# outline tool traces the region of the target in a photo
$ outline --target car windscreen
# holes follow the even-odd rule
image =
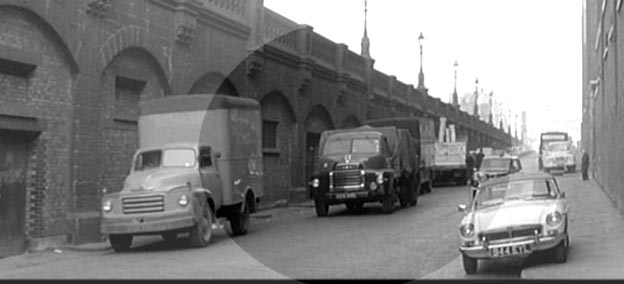
[[[506,182],[497,184],[480,189],[474,199],[474,205],[475,209],[483,208],[502,204],[508,201],[517,200],[546,199],[556,198],[557,194],[556,189],[552,188],[545,179],[533,179],[529,180],[513,180]]]
[[[567,151],[570,149],[569,144],[565,143],[549,143],[546,147],[547,150],[550,151]]]
[[[481,170],[499,170],[508,171],[510,167],[510,160],[508,159],[484,159],[481,164]]]

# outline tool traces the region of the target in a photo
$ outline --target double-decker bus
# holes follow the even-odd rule
[[[539,150],[538,165],[540,171],[543,167],[542,159],[543,149],[547,143],[555,141],[569,141],[569,136],[567,132],[555,131],[551,131],[549,132],[545,132],[541,133],[540,138]]]

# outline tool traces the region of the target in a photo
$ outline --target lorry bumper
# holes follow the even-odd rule
[[[188,228],[194,225],[195,223],[194,217],[191,212],[179,212],[171,213],[163,212],[165,213],[151,214],[139,214],[110,217],[103,216],[102,219],[100,228],[102,234],[144,234],[157,233],[165,231]]]
[[[353,201],[360,202],[367,202],[380,201],[384,199],[385,193],[384,189],[380,189],[375,191],[368,190],[356,191],[340,192],[336,192],[326,193],[325,196],[330,203],[334,203],[336,204]]]

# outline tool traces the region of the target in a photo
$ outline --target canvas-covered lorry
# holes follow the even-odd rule
[[[388,118],[371,120],[367,121],[367,124],[375,127],[392,126],[409,131],[410,135],[413,139],[410,141],[414,149],[414,153],[416,164],[415,178],[417,179],[415,182],[419,188],[419,194],[430,193],[432,189],[433,175],[434,147],[436,139],[435,134],[435,123],[431,118],[409,117],[397,117],[395,118]]]
[[[120,192],[104,194],[102,201],[101,232],[107,235],[114,251],[129,250],[134,235],[159,234],[167,241],[175,240],[180,232],[188,232],[191,246],[198,247],[206,246],[210,241],[213,227],[218,229],[223,219],[228,219],[233,235],[247,234],[249,226],[249,214],[256,211],[259,198],[263,196],[263,175],[261,145],[260,107],[256,100],[218,95],[203,95],[174,96],[142,101],[139,107],[138,131],[139,135],[139,148],[134,155],[130,171]]]
[[[392,127],[379,127],[364,126],[350,129],[323,131],[319,143],[319,159],[316,165],[315,170],[309,181],[309,190],[310,196],[315,202],[316,211],[318,216],[327,216],[330,205],[345,204],[349,210],[361,209],[366,202],[381,202],[385,213],[394,213],[397,198],[403,207],[416,205],[418,196],[414,180],[414,171],[416,164],[409,142],[409,132]]]
[[[434,174],[434,181],[439,182],[453,182],[459,185],[466,185],[469,178],[466,163],[466,152],[467,141],[462,141],[456,138],[454,125],[450,125],[449,129],[446,126],[446,118],[442,117],[440,119],[440,126],[438,136],[438,140],[435,144],[433,168]]]

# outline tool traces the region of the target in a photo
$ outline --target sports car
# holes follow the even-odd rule
[[[569,206],[565,194],[560,188],[557,181],[552,175],[541,172],[513,174],[489,180],[481,184],[477,189],[475,196],[468,205],[460,204],[457,209],[465,213],[459,227],[460,245],[459,249],[462,256],[464,270],[468,274],[476,273],[479,259],[495,259],[516,256],[525,256],[538,251],[548,251],[556,262],[566,262],[569,243],[568,226],[568,218]]]

